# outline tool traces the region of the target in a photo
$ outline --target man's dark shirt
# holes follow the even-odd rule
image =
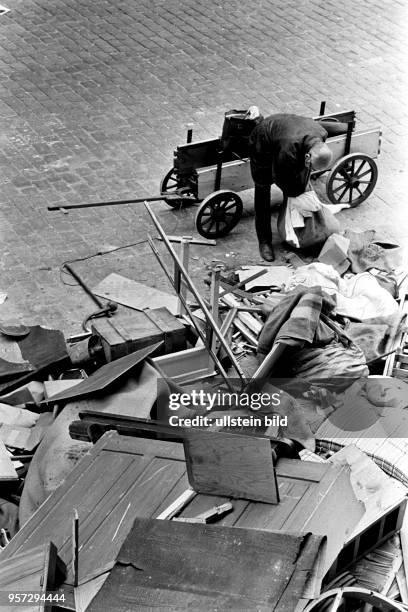
[[[291,114],[275,114],[262,119],[250,134],[249,147],[252,175],[255,183],[264,184],[276,183],[285,195],[294,197],[299,195],[305,191],[308,171],[305,167],[305,156],[314,144],[325,141],[328,135],[325,129],[312,119]]]

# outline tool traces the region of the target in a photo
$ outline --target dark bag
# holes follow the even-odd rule
[[[225,116],[221,139],[222,151],[234,154],[238,157],[248,157],[249,153],[249,136],[257,124],[263,117],[260,115],[254,119],[249,119],[247,110],[233,110],[225,112]]]

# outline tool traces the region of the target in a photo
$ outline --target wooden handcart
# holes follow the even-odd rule
[[[243,213],[243,204],[239,192],[253,187],[247,146],[243,140],[238,153],[232,148],[225,149],[221,138],[210,140],[192,142],[192,130],[188,129],[187,144],[179,145],[174,153],[174,165],[161,181],[160,191],[167,204],[175,208],[179,208],[191,204],[200,204],[195,219],[196,229],[204,238],[217,238],[225,236],[237,225]],[[330,135],[326,141],[333,154],[333,162],[331,168],[323,173],[314,174],[327,174],[326,191],[328,200],[333,204],[345,203],[356,207],[368,198],[376,185],[378,174],[375,158],[379,155],[381,142],[381,128],[375,128],[359,131],[355,130],[356,118],[355,110],[325,115],[325,103],[321,103],[319,116],[314,118],[323,124]]]

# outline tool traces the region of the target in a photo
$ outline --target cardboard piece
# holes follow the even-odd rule
[[[337,272],[341,275],[350,267],[350,261],[347,257],[348,248],[350,244],[350,240],[339,234],[334,233],[328,237],[321,250],[318,257],[318,261],[334,267]]]
[[[153,309],[165,306],[174,315],[178,315],[178,298],[165,292],[150,287],[115,273],[111,273],[93,289],[93,293],[97,295],[137,310],[144,310],[148,308]]]

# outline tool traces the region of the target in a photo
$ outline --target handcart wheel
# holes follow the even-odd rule
[[[238,224],[243,212],[243,206],[241,198],[235,193],[227,190],[220,190],[211,194],[204,199],[199,208],[196,215],[195,222],[197,230],[201,236],[211,239],[225,236]]]
[[[378,176],[378,170],[375,161],[367,155],[362,153],[352,153],[340,159],[334,164],[329,173],[326,186],[327,196],[332,204],[348,204],[353,208],[365,201],[372,192],[376,184]]]
[[[185,196],[195,195],[192,190],[187,187],[181,188],[178,187],[178,179],[177,174],[175,168],[172,168],[165,176],[162,180],[160,184],[160,194],[167,194],[172,196],[179,195],[187,195]],[[168,198],[164,198],[164,201],[170,206],[177,209],[187,206],[191,202],[187,199],[172,197]]]

